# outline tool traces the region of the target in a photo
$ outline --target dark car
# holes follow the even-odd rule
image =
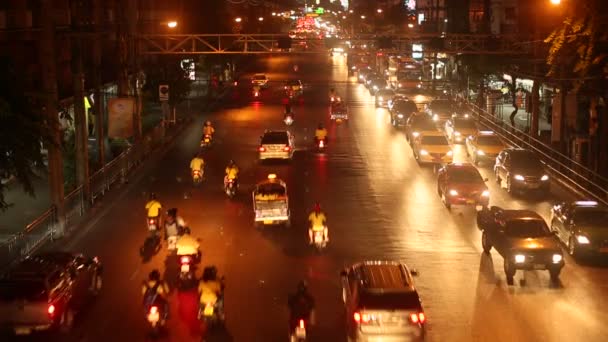
[[[490,195],[489,190],[485,183],[488,179],[483,179],[480,173],[472,164],[466,163],[451,163],[439,170],[438,175],[437,190],[446,208],[451,209],[451,205],[475,205],[488,206]]]
[[[513,278],[517,270],[548,270],[552,281],[557,282],[564,263],[563,255],[558,241],[541,216],[534,211],[526,210],[507,210],[494,206],[489,209],[479,211],[477,215],[477,225],[482,231],[482,248],[487,255],[493,246],[504,259],[504,269],[508,285],[513,285]]]
[[[51,252],[28,257],[8,270],[0,279],[0,325],[5,331],[20,335],[27,335],[38,331],[58,329],[61,333],[70,331],[73,325],[75,314],[85,307],[89,296],[96,296],[102,288],[102,266],[97,258],[91,258],[64,252]]]
[[[554,206],[552,210],[551,229],[555,232],[558,237],[567,247],[569,254],[575,257],[582,257],[595,255],[604,256],[608,256],[608,208],[595,201],[577,201],[568,203],[563,202]]]
[[[425,133],[431,132],[435,132],[439,131],[436,125],[427,115],[423,114],[418,114],[414,115],[411,115],[406,122],[405,132],[406,138],[409,142],[411,146],[416,139]]]
[[[341,272],[343,299],[345,304],[347,333],[349,341],[381,341],[387,339],[398,341],[409,341],[424,340],[425,334],[426,317],[417,291],[413,283],[413,275],[418,274],[414,271],[410,271],[405,264],[389,261],[368,261],[354,265]]]
[[[443,123],[453,116],[456,112],[456,103],[450,100],[446,99],[435,99],[429,102],[427,107],[427,111],[432,120],[438,123]]]
[[[495,162],[494,169],[496,180],[501,187],[505,187],[510,194],[518,190],[539,190],[544,193],[548,193],[550,188],[549,176],[537,155],[530,150],[518,148],[507,148],[500,152]]]
[[[415,115],[418,111],[416,104],[412,101],[405,99],[397,99],[390,104],[389,111],[391,120],[391,124],[395,127],[405,126],[407,121],[410,116]]]
[[[389,89],[378,89],[375,93],[375,106],[376,108],[381,107],[386,108],[388,105],[389,100],[393,98],[394,94],[393,90]]]

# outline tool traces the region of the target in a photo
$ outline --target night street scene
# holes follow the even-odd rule
[[[199,341],[273,342],[278,341],[599,342],[608,341],[608,16],[607,0],[0,0],[0,341],[64,342]]]

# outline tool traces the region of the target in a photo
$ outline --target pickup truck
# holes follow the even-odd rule
[[[0,277],[0,328],[3,332],[7,332],[17,335],[28,335],[39,331],[56,330],[62,333],[66,333],[70,331],[75,321],[75,314],[85,307],[89,300],[89,296],[98,294],[102,286],[102,265],[97,258],[89,258],[79,255],[62,252],[49,252],[29,257],[13,267]]]
[[[517,270],[548,270],[552,282],[558,282],[561,270],[565,264],[561,248],[555,234],[551,232],[543,218],[534,211],[526,210],[506,210],[495,206],[479,211],[477,215],[477,224],[482,233],[482,248],[487,255],[493,246],[504,259],[504,270],[508,285],[513,285],[513,278]]]

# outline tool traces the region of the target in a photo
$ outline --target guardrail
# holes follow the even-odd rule
[[[576,192],[593,199],[608,205],[608,179],[603,177],[592,170],[572,159],[550,146],[521,130],[506,124],[503,120],[492,115],[483,109],[471,103],[467,104],[480,124],[495,132],[500,137],[515,146],[529,149],[537,153],[554,177],[562,183]]]

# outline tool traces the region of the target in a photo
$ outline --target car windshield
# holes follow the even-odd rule
[[[421,144],[424,145],[448,145],[448,142],[445,136],[423,136],[421,140]]]
[[[530,220],[515,220],[509,221],[507,225],[506,234],[511,237],[524,238],[535,238],[550,235],[550,233],[544,221],[536,219]]]
[[[478,171],[474,168],[452,168],[449,172],[449,178],[450,182],[461,183],[473,183],[484,182],[480,175]]]
[[[46,289],[43,280],[32,280],[28,279],[26,280],[10,280],[0,281],[0,300],[5,301],[11,301],[21,299],[25,299],[33,301],[36,300],[43,300],[46,296]]]
[[[415,104],[415,103],[408,101],[397,101],[399,102],[395,102],[394,107],[395,110],[401,112],[417,112],[417,108]]]
[[[266,78],[266,76],[264,75],[255,75],[253,78],[253,80],[265,80]]]
[[[450,101],[444,100],[440,100],[438,101],[436,100],[430,103],[430,108],[434,111],[448,111],[452,110],[454,104]]]
[[[359,305],[368,309],[385,310],[420,310],[421,306],[419,298],[416,292],[388,291],[370,291],[361,291]]]
[[[263,137],[262,136],[261,144],[288,144],[288,137],[286,133],[284,132],[268,132],[270,133],[265,133]]]
[[[476,139],[479,145],[488,146],[501,146],[503,145],[499,138],[495,136],[491,135],[489,136],[480,136]]]
[[[454,122],[455,127],[458,128],[462,129],[466,129],[468,128],[473,129],[478,128],[473,120],[465,119],[455,119]]]
[[[513,167],[519,168],[530,169],[541,169],[543,168],[542,164],[538,158],[534,154],[530,152],[526,152],[524,153],[517,153],[512,156],[511,160]]]
[[[584,228],[585,225],[598,226],[608,229],[608,210],[605,209],[595,208],[582,209],[578,208],[574,216],[576,223]]]

